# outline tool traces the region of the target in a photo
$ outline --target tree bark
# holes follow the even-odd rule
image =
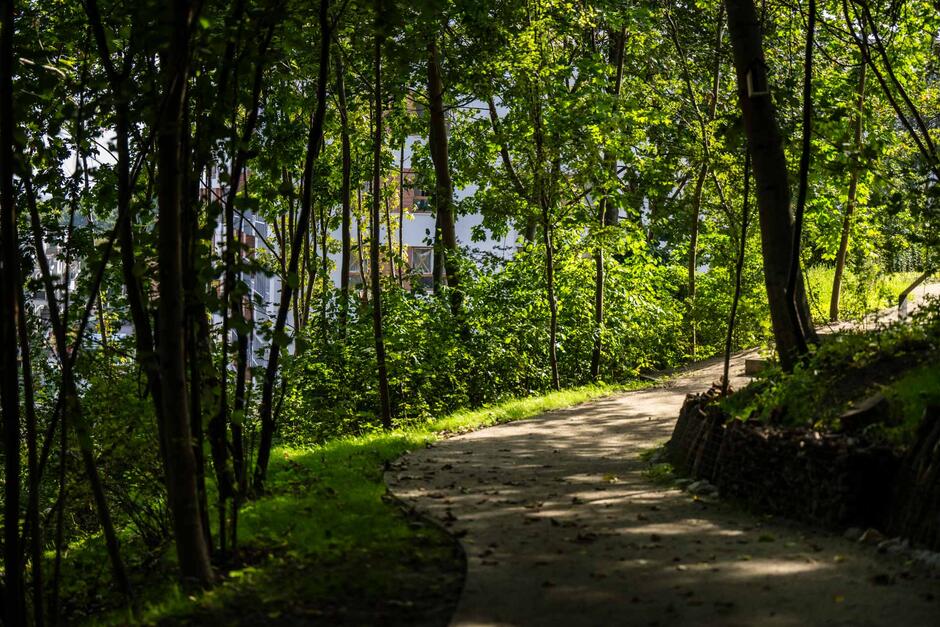
[[[192,445],[184,353],[184,309],[182,279],[181,215],[182,177],[181,149],[183,128],[188,72],[190,35],[193,8],[189,0],[176,0],[169,4],[164,25],[172,35],[160,55],[164,105],[158,123],[158,206],[159,224],[158,247],[159,275],[158,348],[161,379],[165,385],[163,397],[163,414],[167,456],[167,493],[172,512],[178,561],[183,584],[203,587],[212,584],[213,574],[204,533],[196,485],[196,464]]]
[[[807,27],[804,62],[804,79],[802,112],[802,142],[799,169],[798,195],[795,215],[787,282],[785,293],[794,335],[797,341],[797,347],[800,357],[807,352],[807,333],[798,311],[798,303],[796,293],[796,283],[800,273],[800,258],[802,231],[808,187],[809,167],[811,158],[813,105],[812,98],[812,72],[816,15],[816,0],[809,0]]]
[[[311,118],[303,176],[301,206],[293,236],[286,276],[281,288],[281,295],[273,332],[271,346],[262,386],[262,397],[259,409],[261,428],[254,477],[254,489],[260,493],[263,489],[276,425],[273,413],[274,387],[282,345],[287,343],[284,331],[294,289],[293,283],[297,283],[300,253],[307,238],[311,214],[313,169],[321,149],[326,108],[326,89],[329,70],[329,57],[331,28],[329,16],[329,0],[320,0],[319,17],[321,36],[317,85],[317,103]]]
[[[766,83],[766,70],[760,26],[753,0],[725,0],[738,86],[738,95],[743,117],[757,190],[757,199],[762,245],[765,282],[777,352],[784,368],[791,369],[799,353],[798,344],[786,299],[786,292],[793,232],[793,217],[791,213],[787,165],[776,117],[776,110],[769,93],[748,95],[748,73],[752,72],[756,92]],[[802,319],[810,320],[809,312],[802,286],[803,279],[800,275],[797,279],[797,294]]]
[[[342,209],[341,244],[340,287],[340,305],[339,312],[341,335],[344,341],[346,337],[349,308],[349,276],[351,264],[351,150],[348,120],[348,112],[345,87],[345,79],[342,55],[336,54],[336,80],[339,112],[341,125],[342,175],[341,195]]]
[[[373,330],[377,364],[381,423],[385,429],[391,429],[391,413],[384,338],[380,266],[379,259],[380,254],[381,164],[383,138],[383,108],[381,64],[382,48],[384,41],[382,0],[376,0],[376,13],[374,49],[374,67],[375,75],[374,104],[375,120],[373,153],[371,230],[370,237],[370,260]]]
[[[856,93],[857,99],[857,109],[854,127],[854,135],[855,153],[852,166],[845,210],[843,219],[839,249],[837,253],[830,304],[829,314],[830,322],[836,322],[839,318],[839,311],[842,281],[846,262],[848,246],[851,230],[852,218],[856,207],[858,182],[860,177],[862,138],[864,115],[866,72],[866,65],[863,60],[859,68],[859,80]]]
[[[427,66],[429,110],[429,147],[435,172],[434,204],[437,218],[435,249],[440,251],[449,289],[451,311],[455,318],[460,318],[462,314],[462,295],[460,291],[459,254],[455,225],[453,186],[449,168],[448,140],[446,122],[443,103],[443,86],[436,35],[432,35],[427,48],[428,59]]]
[[[22,366],[27,453],[28,485],[29,493],[26,516],[32,531],[29,535],[29,547],[34,624],[39,627],[45,624],[42,553],[42,529],[40,525],[39,506],[39,467],[37,455],[37,439],[34,385],[30,349],[31,344],[25,310],[22,304],[26,302],[21,280],[17,279],[18,298],[17,325]],[[24,524],[23,537],[27,536],[27,528]]]
[[[750,156],[745,147],[743,198],[740,237],[738,256],[735,264],[734,289],[726,336],[723,373],[721,384],[723,395],[727,395],[730,383],[729,379],[730,363],[737,310],[740,298],[742,281],[742,273],[746,255],[747,233],[749,219],[750,165]]]
[[[691,326],[691,356],[695,359],[697,344],[697,327],[695,319],[695,308],[697,257],[699,230],[704,184],[710,169],[710,146],[708,125],[713,122],[716,114],[719,88],[721,79],[721,43],[724,25],[724,6],[720,4],[716,21],[714,48],[714,57],[712,67],[712,86],[707,117],[703,115],[697,103],[686,55],[681,45],[677,26],[670,16],[669,20],[672,38],[682,65],[682,71],[688,97],[699,124],[700,139],[702,148],[702,159],[692,197],[692,218],[690,226],[690,241],[688,267],[689,307]]]
[[[603,246],[599,245],[595,251],[594,341],[591,359],[591,379],[597,381],[600,377],[600,367],[603,348],[605,282],[605,263]],[[602,197],[599,204],[599,222],[601,227],[615,226],[619,221],[619,207],[610,201],[610,188],[612,180],[617,176],[615,155],[605,149],[602,159],[605,179]],[[612,43],[610,59],[615,68],[615,75],[609,92],[615,99],[619,99],[622,82],[626,33],[626,27],[623,27]],[[614,109],[618,108],[615,102]]]
[[[14,54],[13,50],[14,14],[14,0],[3,0],[0,16],[2,23],[0,27],[0,265],[0,366],[0,403],[2,403],[4,467],[4,593],[3,604],[4,620],[7,625],[19,625],[25,623],[25,597],[19,533],[20,507],[20,406],[17,355],[17,337],[16,326],[18,303],[19,253],[16,229],[17,222],[13,176],[15,161],[13,90]]]

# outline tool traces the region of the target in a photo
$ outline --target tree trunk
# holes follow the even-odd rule
[[[42,532],[39,513],[39,467],[37,455],[37,440],[34,386],[30,349],[31,344],[24,306],[20,305],[17,312],[17,326],[23,374],[24,407],[26,421],[28,484],[29,494],[26,515],[27,520],[31,528],[29,548],[32,591],[33,599],[33,615],[35,626],[40,627],[45,624],[42,557]],[[26,303],[22,282],[17,280],[18,304]],[[27,530],[25,524],[23,534],[25,540]]]
[[[340,283],[340,303],[339,312],[341,335],[345,341],[346,336],[349,308],[349,279],[351,260],[351,151],[348,121],[348,113],[345,88],[344,68],[341,54],[336,54],[336,81],[340,120],[341,124],[342,174],[341,199],[342,207]]]
[[[807,27],[804,62],[804,79],[802,113],[802,139],[797,202],[795,215],[787,282],[785,293],[794,335],[797,340],[797,348],[800,356],[807,354],[807,326],[801,318],[796,293],[796,283],[800,273],[800,258],[802,231],[808,187],[809,167],[811,158],[813,105],[812,100],[812,71],[816,15],[816,0],[809,0]],[[812,328],[811,319],[808,328]]]
[[[435,171],[434,205],[437,217],[437,225],[435,241],[435,251],[440,250],[450,296],[450,303],[452,314],[459,319],[462,311],[462,295],[460,291],[459,261],[457,257],[459,253],[456,235],[452,179],[450,175],[447,130],[443,102],[443,86],[436,37],[432,36],[427,47],[428,59],[427,66],[429,110],[429,147]]]
[[[700,166],[692,199],[692,218],[690,228],[690,241],[688,267],[689,310],[691,326],[691,357],[695,359],[697,346],[697,327],[695,317],[696,280],[698,240],[704,184],[710,170],[710,159],[709,124],[715,119],[721,76],[721,43],[724,25],[724,6],[720,5],[716,22],[714,46],[714,58],[712,68],[712,86],[707,117],[703,116],[697,102],[694,88],[685,53],[681,45],[678,29],[670,17],[669,19],[673,41],[682,64],[682,71],[688,97],[698,121],[702,151],[702,162]]]
[[[383,107],[381,66],[382,48],[384,41],[382,0],[376,0],[375,39],[374,43],[375,99],[374,107],[375,119],[373,155],[371,228],[370,239],[370,262],[373,328],[377,363],[381,422],[385,429],[391,429],[391,413],[383,327],[380,263],[380,218],[381,200],[380,196],[382,167],[381,162],[383,139]]]
[[[298,270],[300,254],[307,237],[311,214],[313,169],[322,145],[323,128],[326,109],[326,87],[329,70],[329,56],[331,31],[329,15],[329,0],[320,0],[319,19],[321,36],[317,85],[317,105],[311,117],[303,175],[301,207],[291,245],[290,259],[282,285],[280,301],[273,331],[269,356],[262,385],[262,397],[259,409],[261,428],[254,478],[254,489],[259,492],[263,491],[275,428],[273,409],[274,387],[282,345],[286,346],[287,340],[284,330],[295,287],[298,283]]]
[[[746,252],[747,232],[749,218],[750,164],[750,156],[745,147],[744,183],[739,252],[735,266],[734,289],[726,336],[723,375],[721,383],[723,395],[727,395],[730,383],[729,379],[730,363],[737,310],[741,293],[742,275]]]
[[[188,0],[177,0],[168,6],[165,25],[173,34],[161,55],[161,71],[164,90],[162,112],[158,124],[158,198],[159,232],[158,243],[159,277],[158,349],[161,378],[165,385],[163,397],[163,414],[167,456],[167,493],[172,512],[178,561],[183,582],[188,585],[207,586],[212,583],[213,575],[203,529],[196,484],[196,466],[192,443],[186,380],[183,331],[184,325],[184,309],[182,279],[181,214],[182,176],[181,149],[183,128],[182,123],[186,99],[192,8]]]
[[[600,369],[603,346],[605,279],[604,247],[599,245],[595,251],[594,341],[591,360],[591,379],[597,381],[600,376]],[[601,227],[615,226],[619,221],[619,207],[610,201],[610,187],[613,179],[617,177],[615,155],[605,149],[603,158],[605,181],[599,209],[599,222]],[[611,50],[610,59],[615,67],[615,77],[609,93],[616,98],[619,98],[622,83],[626,27],[623,27],[614,41]]]
[[[757,198],[762,244],[765,280],[776,347],[782,365],[787,369],[792,368],[799,352],[799,340],[795,334],[785,293],[787,284],[793,231],[793,217],[791,213],[787,166],[776,118],[776,111],[768,90],[761,31],[753,0],[725,0],[738,84],[738,95],[743,117],[757,190]],[[798,276],[798,289],[799,307],[809,320],[808,307],[802,287],[802,276]],[[752,73],[753,94],[749,94],[748,73]]]
[[[0,261],[2,268],[0,275],[0,372],[0,401],[2,405],[4,466],[4,596],[3,600],[4,622],[8,625],[25,624],[25,593],[23,587],[19,530],[20,508],[20,408],[17,354],[17,337],[16,326],[18,301],[19,253],[16,230],[17,224],[13,175],[15,160],[13,93],[14,54],[13,49],[14,15],[13,0],[5,0],[2,5],[0,32]]]
[[[829,313],[830,323],[839,320],[839,309],[841,293],[841,286],[846,262],[847,252],[851,229],[852,219],[856,207],[857,189],[861,168],[861,156],[865,95],[866,73],[866,66],[863,59],[859,69],[859,80],[856,93],[858,106],[856,114],[854,133],[855,154],[853,160],[839,247],[836,259]]]

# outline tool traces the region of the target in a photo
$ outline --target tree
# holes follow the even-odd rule
[[[802,338],[796,332],[813,333],[800,274],[795,278],[798,320],[792,320],[786,294],[793,240],[793,216],[791,212],[787,165],[776,117],[776,110],[771,96],[768,70],[764,55],[760,23],[752,0],[725,0],[738,86],[738,98],[742,112],[756,185],[766,287],[777,351],[782,364],[787,369],[792,368],[799,355]]]
[[[176,0],[167,7],[164,25],[171,34],[160,53],[164,105],[158,123],[157,152],[160,175],[158,181],[159,227],[159,305],[157,346],[161,379],[164,385],[162,413],[167,461],[167,491],[172,510],[178,560],[182,579],[187,585],[208,586],[214,579],[197,490],[196,462],[192,446],[184,348],[184,299],[182,281],[182,159],[183,123],[186,102],[191,30],[195,7],[187,0]]]

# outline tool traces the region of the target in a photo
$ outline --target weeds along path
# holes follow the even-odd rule
[[[702,391],[721,376],[721,362],[713,361],[686,371],[656,387],[625,394],[448,439],[404,457],[385,475],[392,492],[442,523],[458,537],[466,550],[469,572],[452,625],[852,625],[940,625],[940,584],[895,558],[821,530],[743,512],[725,503],[697,500],[650,475],[640,453],[668,439],[685,394]],[[743,360],[754,352],[738,354],[732,363],[733,384],[743,385]]]

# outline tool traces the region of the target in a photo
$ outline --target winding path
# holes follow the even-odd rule
[[[702,391],[721,376],[721,363],[714,361],[691,369],[654,388],[629,393],[452,438],[404,457],[385,476],[395,494],[446,525],[461,540],[467,555],[467,578],[452,625],[695,625],[902,625],[906,627],[940,625],[940,584],[895,558],[829,533],[787,521],[749,514],[724,503],[697,499],[650,476],[640,453],[668,439],[685,394]],[[737,355],[732,365],[733,384],[743,385],[743,361],[751,352]]]

